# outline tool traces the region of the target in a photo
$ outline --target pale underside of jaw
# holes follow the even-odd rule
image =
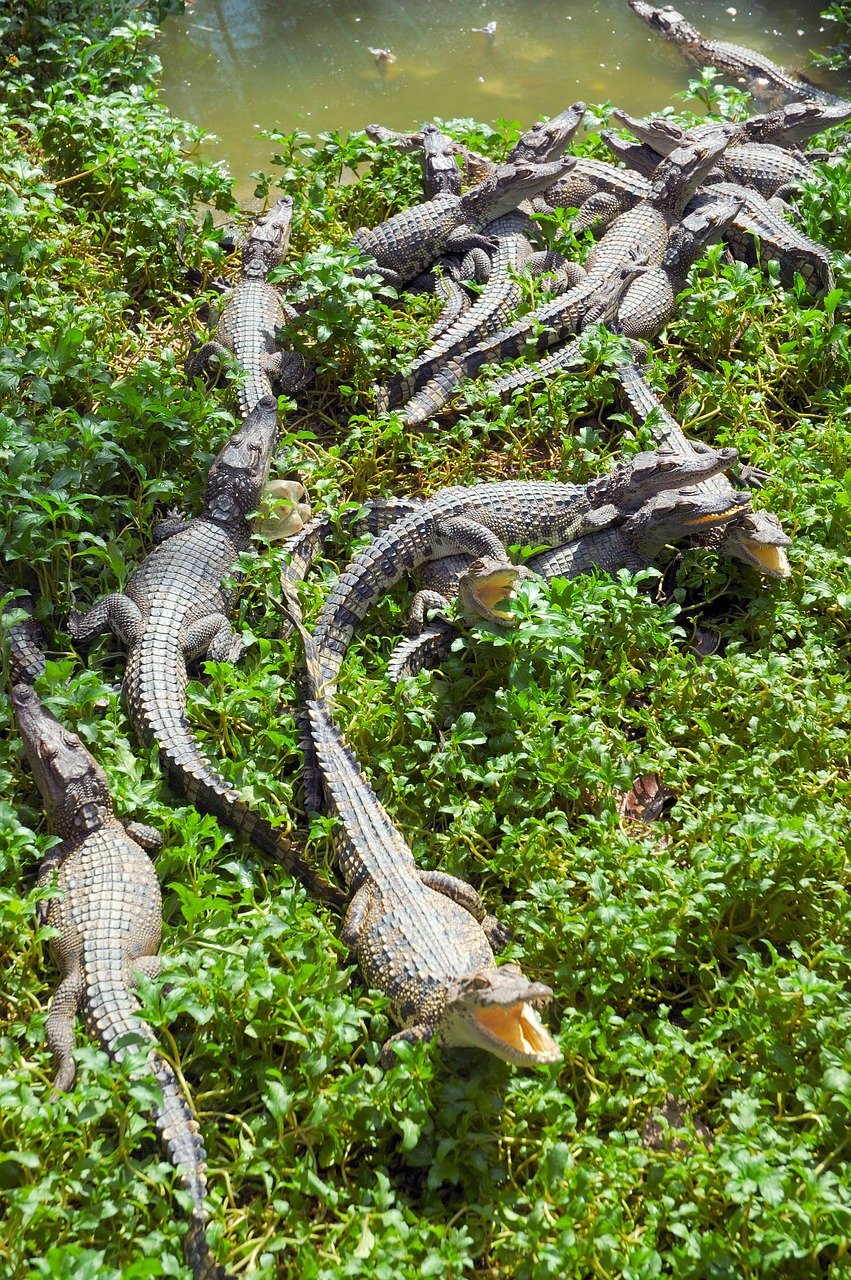
[[[473,1016],[474,1023],[487,1033],[488,1039],[496,1039],[510,1051],[514,1061],[519,1056],[536,1063],[556,1062],[561,1056],[560,1049],[540,1020],[537,1012],[528,1002],[520,1001],[512,1005],[477,1010]]]

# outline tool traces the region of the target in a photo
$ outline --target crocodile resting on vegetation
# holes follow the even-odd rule
[[[622,569],[634,572],[650,567],[666,545],[708,530],[726,528],[730,522],[741,519],[751,511],[748,493],[701,491],[700,485],[686,490],[665,490],[651,497],[620,524],[587,533],[560,546],[533,556],[525,565],[532,575],[539,575],[549,581],[555,578],[572,578],[596,569],[613,575]],[[436,620],[396,646],[388,665],[388,678],[393,685],[439,663],[448,655],[459,630],[442,620]],[[430,565],[429,582],[435,593],[427,605],[445,609],[456,595],[460,595],[462,608],[468,619],[474,617],[469,607],[470,585],[464,593],[463,584],[471,581],[477,584],[489,581],[496,567],[484,561],[471,562],[467,556],[447,557]]]
[[[312,379],[314,372],[299,353],[279,348],[276,335],[287,318],[277,290],[268,280],[269,272],[283,261],[289,245],[293,206],[292,196],[284,196],[256,223],[243,248],[241,276],[219,319],[213,339],[191,351],[184,365],[187,378],[204,377],[209,373],[215,361],[225,362],[231,357],[245,376],[236,387],[240,416],[249,414],[262,397],[272,395],[274,383],[287,392],[298,390]]]
[[[475,248],[490,250],[494,242],[484,234],[490,223],[517,208],[521,202],[546,190],[568,167],[558,161],[551,164],[503,164],[480,183],[460,196],[446,194],[401,211],[372,229],[359,228],[352,241],[352,247],[373,260],[377,271],[392,286],[401,287],[434,265],[437,260],[448,254],[463,254]]]
[[[121,1063],[131,1046],[147,1048],[146,1069],[135,1078],[151,1077],[160,1090],[162,1101],[151,1104],[155,1123],[169,1159],[193,1205],[185,1252],[195,1280],[226,1280],[225,1269],[212,1257],[206,1237],[206,1152],[196,1122],[173,1069],[159,1052],[153,1032],[139,1014],[139,1004],[133,993],[137,973],[152,977],[158,974],[162,908],[159,882],[147,852],[161,845],[159,832],[137,823],[122,823],[114,813],[106,775],[77,735],[61,725],[27,684],[17,684],[10,693],[25,751],[47,813],[50,830],[62,840],[47,853],[40,870],[39,886],[54,886],[61,892],[39,904],[39,922],[58,931],[51,945],[62,979],[51,1001],[45,1036],[58,1065],[52,1097],[72,1089],[77,1072],[73,1058],[75,1014],[82,1008],[88,1029],[114,1062]]]
[[[353,894],[344,922],[343,939],[353,950],[368,985],[388,995],[393,1018],[403,1029],[385,1041],[379,1061],[386,1067],[394,1062],[393,1044],[435,1039],[440,1045],[480,1048],[519,1066],[555,1063],[562,1054],[537,1014],[537,1007],[551,999],[552,988],[529,980],[516,964],[495,965],[494,951],[503,948],[509,936],[470,885],[441,871],[421,871],[416,867],[412,852],[367,781],[322,699],[312,699],[307,703],[311,734],[329,807],[338,820],[337,851],[341,871]],[[311,637],[297,617],[296,622],[304,641],[308,668],[318,666],[318,655]]]
[[[123,593],[105,596],[84,615],[72,612],[69,626],[75,639],[87,641],[110,627],[128,648],[123,688],[130,718],[141,741],[158,743],[161,765],[170,781],[194,806],[223,820],[299,878],[317,896],[341,908],[346,898],[314,871],[281,832],[248,805],[233,786],[211,766],[186,722],[187,663],[205,654],[212,661],[235,661],[242,643],[234,636],[228,616],[234,593],[222,586],[223,579],[235,577],[239,554],[251,548],[250,514],[258,507],[278,437],[277,402],[264,396],[219,453],[209,471],[203,515],[195,518],[173,517],[158,527],[157,545],[130,578]]]
[[[354,630],[371,606],[405,575],[428,561],[463,550],[476,558],[487,556],[503,564],[503,595],[510,596],[512,580],[521,575],[508,559],[507,548],[513,545],[558,546],[588,531],[619,520],[654,493],[703,480],[733,465],[737,451],[699,446],[696,453],[639,453],[584,486],[552,482],[499,482],[443,489],[425,501],[395,500],[367,503],[366,528],[378,536],[354,557],[324,602],[313,631],[318,658],[311,696],[330,698]],[[480,615],[493,621],[498,614],[499,595],[489,591],[476,603]],[[284,587],[290,588],[293,574],[284,576]]]

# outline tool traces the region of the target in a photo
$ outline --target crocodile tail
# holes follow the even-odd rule
[[[218,1263],[209,1247],[206,1231],[208,1217],[204,1202],[207,1190],[206,1169],[206,1152],[198,1127],[172,1068],[157,1052],[152,1052],[149,1063],[162,1095],[162,1105],[156,1104],[153,1109],[156,1125],[169,1160],[178,1171],[184,1188],[191,1198],[192,1204],[189,1226],[184,1246],[186,1258],[195,1280],[230,1280],[225,1267]]]
[[[196,1280],[228,1280],[227,1273],[216,1261],[209,1249],[206,1238],[206,1152],[199,1128],[173,1069],[160,1053],[152,1030],[139,1014],[137,1001],[126,989],[121,955],[116,953],[104,972],[103,964],[90,971],[86,989],[86,1008],[87,1018],[100,1043],[114,1061],[121,1062],[132,1042],[142,1040],[150,1045],[147,1062],[148,1068],[160,1090],[162,1102],[153,1103],[152,1112],[162,1145],[171,1164],[178,1170],[184,1189],[192,1200],[192,1215],[186,1244],[187,1258]]]
[[[322,807],[323,788],[321,774],[305,707],[306,703],[320,696],[319,692],[325,684],[317,646],[313,636],[304,625],[300,602],[293,582],[282,579],[282,588],[289,619],[302,638],[305,656],[305,670],[303,676],[299,710],[296,714],[299,742],[304,758],[304,764],[302,784],[304,805],[308,812],[318,812]]]
[[[132,723],[145,742],[157,741],[159,748],[160,764],[170,783],[200,811],[210,813],[234,829],[301,881],[314,896],[342,911],[347,903],[347,897],[315,870],[285,836],[241,797],[238,790],[212,767],[186,724],[184,697],[178,702],[174,689],[165,688],[164,701],[159,701],[148,691],[163,685],[162,672],[168,667],[161,657],[158,669],[148,662],[146,671],[132,653],[125,675],[125,690]]]

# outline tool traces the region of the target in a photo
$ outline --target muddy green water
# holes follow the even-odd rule
[[[166,18],[158,49],[164,65],[163,100],[177,115],[194,121],[218,137],[207,153],[227,161],[241,191],[250,190],[249,172],[268,166],[272,144],[256,135],[258,130],[303,128],[313,134],[337,128],[358,129],[373,121],[404,130],[432,118],[472,117],[489,122],[501,117],[529,125],[541,115],[552,115],[577,98],[596,104],[608,100],[639,115],[662,108],[694,73],[676,51],[633,14],[625,0],[454,0],[446,4],[421,0],[195,0],[183,15]],[[747,4],[683,0],[678,8],[705,34],[752,46],[791,69],[806,69],[810,50],[825,50],[832,27],[818,16],[827,0],[768,0]],[[810,71],[812,78],[842,94],[851,78]],[[379,66],[369,47],[391,49],[396,61]],[[472,30],[497,22],[493,39]]]

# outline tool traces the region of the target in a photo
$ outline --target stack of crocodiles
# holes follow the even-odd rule
[[[618,372],[625,407],[657,449],[630,455],[588,484],[512,481],[442,489],[427,499],[399,497],[369,501],[349,527],[374,536],[339,576],[310,631],[301,616],[297,586],[323,545],[333,512],[311,519],[300,484],[277,481],[273,492],[291,511],[266,533],[285,540],[283,583],[289,618],[304,640],[305,807],[324,807],[336,817],[338,864],[345,888],[330,884],[215,768],[192,733],[187,702],[188,664],[197,659],[237,660],[241,648],[229,620],[240,556],[247,550],[280,432],[275,391],[293,394],[314,375],[303,356],[280,345],[278,329],[296,313],[267,279],[287,251],[293,204],[286,195],[257,221],[243,248],[241,273],[210,341],[194,348],[185,365],[191,379],[236,364],[240,424],[210,468],[203,512],[193,517],[170,515],[156,530],[154,548],[119,592],[70,617],[70,632],[81,643],[110,627],[127,647],[122,692],[140,744],[157,743],[162,770],[176,793],[230,826],[302,881],[317,899],[344,913],[342,931],[369,986],[385,992],[399,1030],[384,1045],[380,1062],[390,1067],[399,1040],[474,1047],[521,1066],[555,1063],[561,1052],[538,1014],[554,992],[515,965],[494,960],[509,936],[473,887],[439,870],[421,871],[332,719],[335,687],[350,641],[370,607],[408,573],[420,575],[408,631],[389,664],[393,681],[441,660],[457,631],[442,614],[458,600],[465,615],[506,625],[520,580],[646,568],[667,544],[685,540],[743,560],[771,578],[788,577],[787,538],[773,513],[752,509],[750,492],[765,474],[737,463],[736,451],[691,441],[654,394],[642,371],[646,348],[672,315],[692,264],[719,238],[733,256],[755,265],[775,261],[787,286],[799,275],[814,298],[832,289],[831,255],[790,222],[788,199],[829,154],[800,150],[817,132],[851,118],[851,105],[797,81],[753,51],[703,38],[676,11],[629,0],[632,10],[694,61],[745,87],[769,113],[690,129],[614,110],[612,119],[632,136],[602,131],[617,164],[570,156],[566,150],[584,115],[582,102],[528,131],[498,165],[428,125],[410,135],[370,126],[370,138],[422,153],[425,200],[353,238],[369,269],[398,290],[436,290],[445,304],[418,357],[376,389],[378,407],[414,430],[452,407],[453,397],[505,396],[582,362],[582,330],[600,321],[633,344]],[[160,1086],[155,1122],[192,1205],[185,1255],[197,1280],[225,1277],[206,1240],[205,1149],[179,1082],[138,1013],[134,975],[156,973],[161,924],[160,887],[147,853],[160,842],[157,832],[114,815],[106,776],[76,734],[61,726],[33,689],[44,667],[38,630],[18,591],[9,633],[11,693],[20,733],[57,843],[44,862],[40,878],[60,891],[43,904],[43,921],[59,930],[53,946],[62,979],[51,1004],[46,1037],[57,1061],[56,1091],[72,1088],[75,1012],[116,1062],[126,1057],[128,1038],[143,1046],[137,1066]],[[538,246],[533,211],[574,209],[573,226],[601,236],[581,265]],[[546,301],[518,315],[527,275],[547,280]],[[514,372],[475,383],[484,366],[520,357]],[[524,565],[511,561],[508,547],[539,548]]]

